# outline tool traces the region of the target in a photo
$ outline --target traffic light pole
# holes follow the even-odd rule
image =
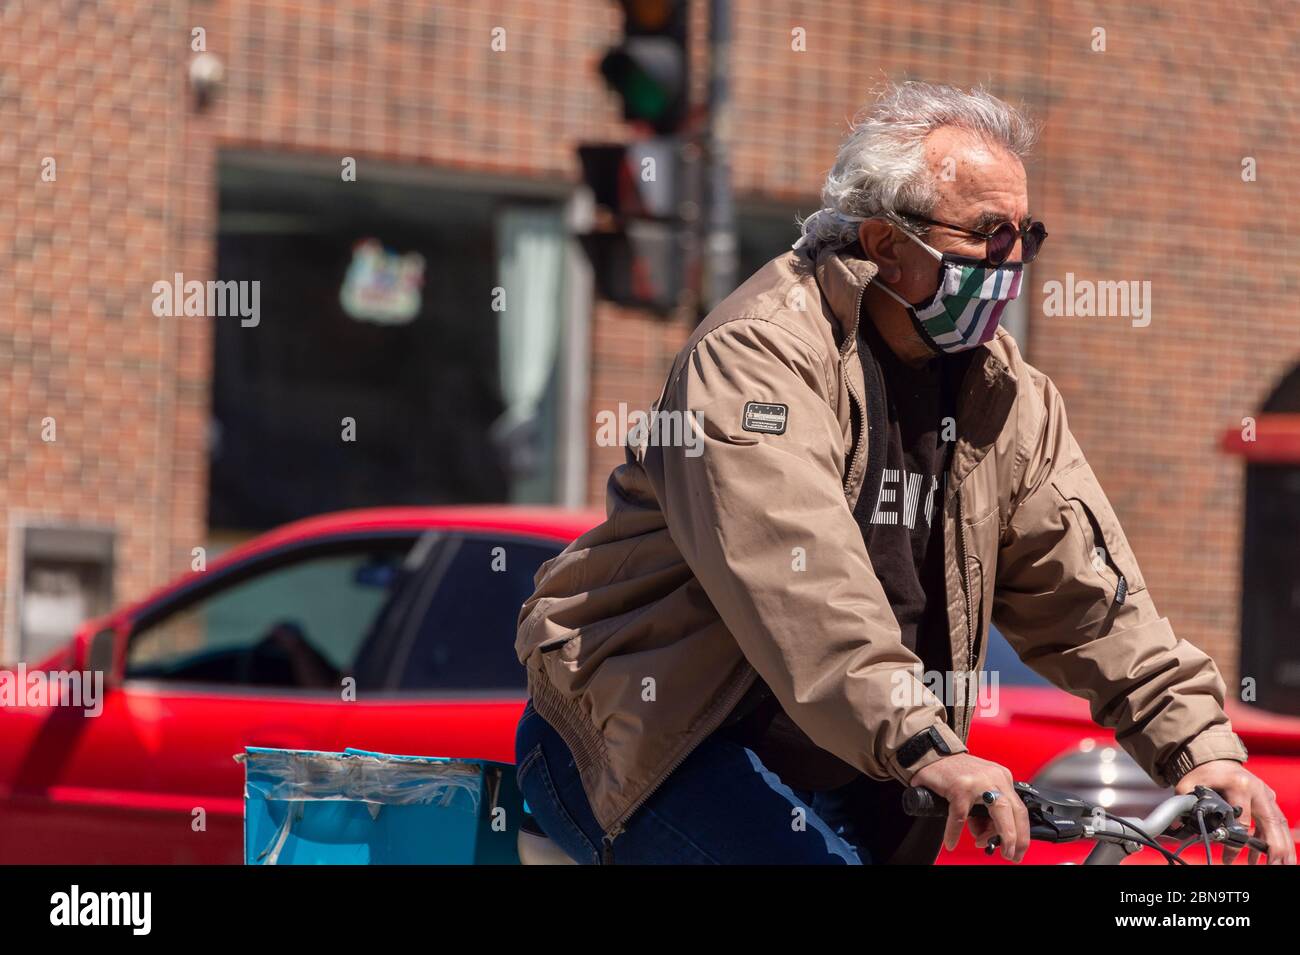
[[[705,158],[708,165],[708,211],[706,222],[703,310],[711,310],[736,288],[738,277],[736,228],[730,164],[731,109],[730,100],[731,0],[710,0],[710,58],[709,103]]]

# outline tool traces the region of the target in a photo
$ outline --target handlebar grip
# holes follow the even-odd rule
[[[903,810],[908,816],[919,817],[944,817],[948,815],[949,808],[947,800],[925,787],[916,786],[907,788],[903,793],[902,802]]]
[[[947,800],[926,787],[916,787],[905,788],[902,798],[903,809],[907,815],[915,817],[946,817],[949,812],[949,804]],[[981,802],[977,802],[970,809],[970,815],[980,817],[988,815],[988,808]]]

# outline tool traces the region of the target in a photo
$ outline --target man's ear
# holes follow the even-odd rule
[[[859,241],[868,258],[877,265],[879,279],[891,284],[898,282],[903,277],[899,254],[897,235],[893,227],[884,219],[867,219],[859,225]]]

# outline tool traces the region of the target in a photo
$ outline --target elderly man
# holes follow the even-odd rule
[[[1222,709],[1225,687],[1214,664],[1159,617],[1117,518],[1068,427],[1062,399],[1048,378],[1026,362],[998,321],[1047,235],[1030,213],[1024,168],[1034,129],[1015,109],[982,91],[909,83],[888,88],[844,143],[823,190],[824,209],[807,219],[794,250],[768,263],[708,316],[677,357],[653,411],[692,422],[700,431],[692,453],[641,436],[608,481],[608,519],[543,567],[521,615],[515,650],[527,670],[531,698],[517,730],[518,776],[532,811],[549,836],[580,862],[933,862],[942,842],[951,850],[968,822],[979,846],[996,836],[1005,858],[1019,861],[1029,845],[1028,820],[1007,769],[966,750],[974,697],[969,682],[981,670],[992,620],[1033,670],[1090,702],[1092,715],[1153,778],[1184,792],[1199,784],[1215,788],[1253,820],[1273,862],[1295,863],[1289,829],[1269,788],[1241,766],[1248,756]],[[901,815],[898,798],[906,785],[924,785],[950,802],[948,819],[915,823]],[[955,693],[936,696],[925,673],[949,673]],[[992,800],[988,819],[967,815],[986,792]]]

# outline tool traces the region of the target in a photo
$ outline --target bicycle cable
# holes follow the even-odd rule
[[[1112,819],[1120,825],[1134,831],[1138,837],[1127,841],[1135,841],[1162,854],[1170,865],[1178,864],[1187,865],[1188,863],[1169,851],[1139,827],[1118,816],[1112,816],[1107,813],[1107,818]]]
[[[1204,818],[1204,810],[1201,808],[1197,808],[1195,814],[1203,843],[1205,848],[1207,865],[1213,865],[1211,846],[1208,832],[1206,829]]]

